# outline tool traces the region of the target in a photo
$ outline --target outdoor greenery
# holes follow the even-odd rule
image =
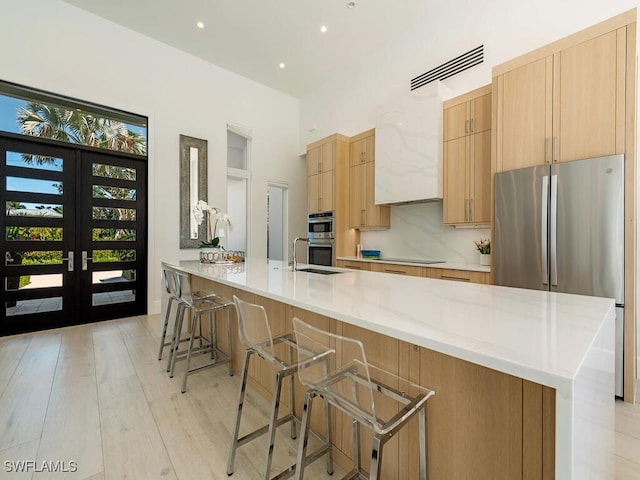
[[[111,150],[142,155],[146,155],[146,141],[145,137],[130,130],[124,123],[104,118],[99,118],[81,111],[34,102],[30,102],[24,107],[20,108],[17,117],[18,124],[23,134]],[[39,162],[37,156],[34,161]]]

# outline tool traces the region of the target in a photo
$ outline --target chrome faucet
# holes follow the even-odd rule
[[[309,238],[305,237],[296,237],[293,242],[293,252],[292,271],[296,272],[297,268],[296,247],[296,245],[298,241],[309,242]]]

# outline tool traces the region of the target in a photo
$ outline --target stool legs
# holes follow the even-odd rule
[[[160,345],[158,356],[158,360],[161,360],[164,347],[172,345],[172,343],[165,343],[166,337],[170,315],[172,305],[175,299],[172,295],[168,301],[166,314],[165,316],[162,335]]]
[[[241,384],[239,394],[237,411],[236,420],[233,433],[233,439],[228,461],[227,474],[232,476],[236,452],[238,446],[239,432],[245,393],[248,373],[249,361],[251,354],[252,356],[253,351],[249,349],[246,349],[241,378]]]
[[[427,480],[428,475],[427,454],[426,420],[426,406],[419,411],[419,448],[420,446],[419,461],[420,465],[419,478],[421,480]]]
[[[199,327],[201,331],[201,315],[196,315],[192,320],[193,325],[192,326],[191,334],[188,347],[186,361],[186,366],[183,378],[181,392],[185,394],[186,388],[187,380],[189,373],[191,358],[196,330]],[[202,342],[202,337],[200,334],[200,342]]]
[[[239,434],[247,380],[249,363],[254,350],[249,347],[245,353],[236,419],[233,434],[232,444],[229,456],[227,474],[232,476],[237,448],[260,436],[264,433],[268,434],[266,463],[263,480],[269,480],[275,443],[275,438],[277,427],[286,422],[291,422],[291,438],[296,439],[295,419],[293,413],[293,406],[295,401],[293,376],[295,369],[280,370],[276,374],[272,397],[271,413],[268,425],[258,429],[240,438]],[[291,413],[279,419],[280,400],[282,389],[282,385],[286,377],[289,377],[289,396],[291,408]],[[279,474],[276,478],[287,478],[286,473],[293,471],[294,465],[289,470]]]

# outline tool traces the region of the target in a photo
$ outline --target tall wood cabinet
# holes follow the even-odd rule
[[[636,60],[636,8],[493,68],[492,173],[534,166],[616,154],[625,154],[625,264],[634,267],[625,269],[624,376],[625,401],[633,401],[635,394],[636,356],[636,240],[637,219],[636,198],[636,97],[637,93]]]
[[[350,154],[350,184],[349,193],[350,213],[349,218],[351,228],[390,228],[390,206],[375,205],[375,130],[373,129],[351,137]]]
[[[532,166],[621,153],[625,151],[625,119],[627,26],[623,26],[546,54],[542,53],[540,58],[524,58],[519,62],[496,67],[493,72],[496,89],[496,119],[497,123],[496,162],[497,172]]]
[[[444,184],[443,195],[443,222],[450,225],[490,223],[491,216],[491,84],[445,102],[443,106],[443,180]]]
[[[308,213],[313,213],[329,211],[334,211],[334,257],[355,255],[356,245],[359,241],[359,232],[351,228],[349,223],[350,153],[350,138],[340,134],[334,134],[307,145],[306,157],[307,167],[307,206]]]

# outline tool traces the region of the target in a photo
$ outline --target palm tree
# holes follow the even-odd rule
[[[68,109],[29,101],[26,106],[20,108],[17,117],[18,124],[23,134],[89,146],[142,155],[146,154],[146,144],[144,136],[136,133],[131,130],[122,122],[104,118],[99,118],[81,111]],[[46,158],[28,155],[24,160],[46,163]]]

